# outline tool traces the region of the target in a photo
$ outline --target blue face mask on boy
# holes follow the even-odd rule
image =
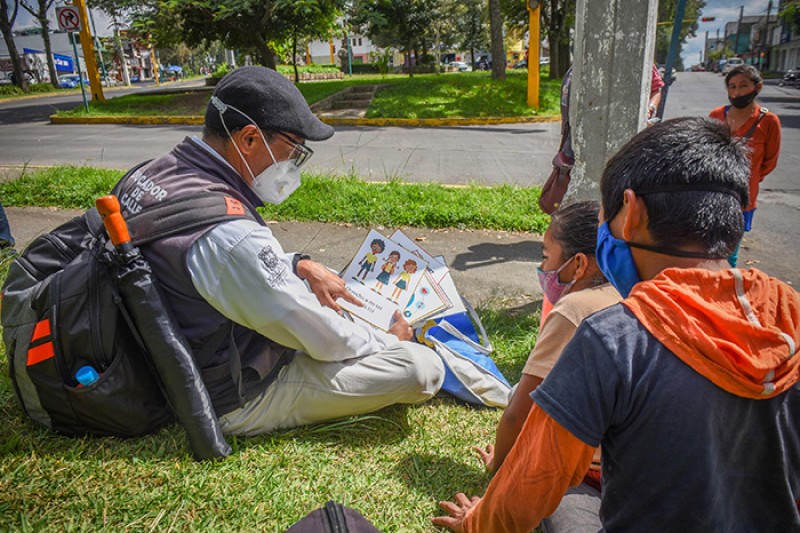
[[[596,259],[599,268],[612,285],[616,288],[623,298],[627,298],[633,288],[641,279],[636,268],[630,248],[637,248],[660,254],[679,257],[702,259],[721,259],[717,255],[704,253],[684,251],[625,241],[612,236],[607,221],[599,227],[596,248]]]
[[[628,296],[634,285],[641,280],[635,266],[629,244],[625,241],[615,238],[611,233],[607,222],[603,222],[598,231],[596,250],[596,260],[599,268],[603,274],[624,298]]]

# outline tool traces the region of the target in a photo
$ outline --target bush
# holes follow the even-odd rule
[[[298,73],[310,73],[314,74],[319,73],[325,73],[338,72],[339,68],[335,65],[307,64],[309,65],[298,65]],[[294,74],[294,67],[290,64],[286,65],[282,64],[277,66],[277,71],[283,74]]]
[[[221,78],[233,70],[227,63],[219,64],[211,75],[212,78]]]
[[[419,64],[414,67],[414,74],[418,74],[433,73],[437,72],[437,65],[423,65]],[[404,65],[405,66],[400,67],[400,72],[407,74],[409,73],[409,67]],[[396,72],[399,67],[395,67]]]
[[[379,65],[372,63],[352,63],[352,74],[373,74],[380,73],[380,69]],[[347,64],[341,66],[341,71],[345,73],[349,73]]]
[[[57,90],[51,83],[29,83],[27,93],[23,92],[20,88],[12,84],[0,86],[0,96],[20,96],[26,94],[30,94],[54,92]]]
[[[0,96],[15,96],[24,94],[20,88],[15,85],[10,84],[0,86]]]

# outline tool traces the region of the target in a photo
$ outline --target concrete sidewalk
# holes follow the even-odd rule
[[[541,293],[535,273],[535,266],[541,259],[541,236],[523,233],[477,230],[433,230],[421,228],[402,228],[405,233],[431,254],[444,256],[450,266],[454,280],[461,293],[475,306],[491,302],[501,303],[504,308],[524,308],[532,310],[541,300]],[[297,222],[271,222],[269,226],[287,252],[301,252],[339,272],[353,257],[370,229],[349,225]],[[29,207],[25,208],[5,207],[19,252],[34,238],[81,214],[81,210]],[[394,228],[377,227],[376,230],[388,236]]]

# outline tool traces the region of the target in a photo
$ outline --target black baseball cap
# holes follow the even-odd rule
[[[213,95],[222,105],[225,124],[230,132],[251,123],[241,112],[250,117],[261,130],[287,132],[312,141],[321,141],[330,138],[334,133],[334,128],[318,119],[310,109],[304,97],[291,81],[281,74],[269,68],[258,66],[239,67],[221,79],[214,91]],[[220,107],[209,101],[205,116],[205,124],[213,133],[225,133],[220,114]],[[237,109],[240,113],[230,107]]]

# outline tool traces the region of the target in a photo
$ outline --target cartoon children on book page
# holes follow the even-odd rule
[[[378,255],[384,251],[385,247],[385,242],[381,239],[372,239],[370,246],[370,251],[366,253],[358,263],[360,268],[357,274],[352,278],[363,284],[368,274],[374,271],[378,259]]]
[[[403,271],[395,278],[394,289],[390,299],[394,302],[397,303],[402,292],[406,290],[411,279],[411,275],[417,271],[417,262],[412,259],[407,259],[403,265]]]
[[[390,277],[394,272],[401,256],[400,252],[396,250],[392,250],[389,254],[381,268],[381,271],[376,278],[376,283],[372,289],[376,292],[382,295],[382,290],[385,285],[389,284]]]

